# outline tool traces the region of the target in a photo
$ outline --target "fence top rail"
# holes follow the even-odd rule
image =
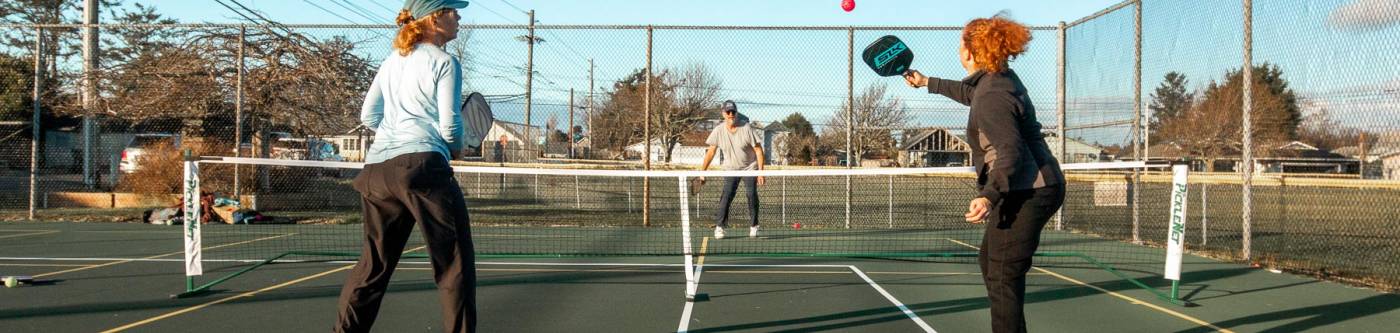
[[[534,25],[535,30],[641,30],[649,29],[658,30],[756,30],[779,31],[845,31],[849,30],[864,31],[961,31],[963,26],[753,26],[731,25],[593,25],[560,24],[556,25]],[[279,24],[203,23],[180,23],[178,24],[0,24],[0,28],[12,29],[17,28],[106,28],[110,29],[121,28],[238,28],[242,27],[263,28],[328,29],[396,29],[397,25],[383,24]],[[505,29],[529,29],[530,25],[518,24],[479,24],[461,26],[463,30],[478,29],[494,30]],[[1058,30],[1057,26],[1030,26],[1031,30]]]
[[[1119,3],[1089,15],[1066,24],[1066,29],[1097,18],[1131,5],[1138,4],[1141,0],[1126,0]]]

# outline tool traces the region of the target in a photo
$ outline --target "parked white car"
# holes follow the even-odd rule
[[[174,147],[179,147],[180,143],[180,137],[172,134],[136,134],[121,152],[118,170],[123,173],[132,173],[139,170],[141,157],[147,148],[160,143],[167,143]]]

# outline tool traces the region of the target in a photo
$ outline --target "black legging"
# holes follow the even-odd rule
[[[1026,275],[1032,266],[1032,257],[1039,245],[1041,231],[1049,220],[1063,204],[1065,195],[1065,185],[1056,185],[1039,189],[1014,191],[1004,196],[1000,205],[994,206],[989,214],[978,258],[990,304],[993,332],[1000,333],[1027,332],[1023,310],[1025,297]]]
[[[758,212],[759,202],[757,190],[757,177],[726,177],[722,195],[720,201],[720,206],[717,213],[717,225],[722,228],[727,227],[730,207],[737,190],[740,180],[742,180],[747,188],[747,195],[752,226],[758,226]]]

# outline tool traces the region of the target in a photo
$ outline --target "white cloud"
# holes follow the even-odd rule
[[[1331,26],[1341,29],[1372,30],[1400,24],[1400,1],[1394,0],[1356,0],[1351,3],[1338,8],[1329,15],[1328,22]]]

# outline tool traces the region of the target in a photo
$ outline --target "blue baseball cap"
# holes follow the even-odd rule
[[[402,9],[410,12],[414,19],[419,19],[425,17],[438,10],[448,8],[462,9],[467,7],[470,2],[463,0],[406,0]]]
[[[737,112],[737,107],[735,103],[731,100],[727,100],[722,103],[722,107],[721,108],[722,112]]]

